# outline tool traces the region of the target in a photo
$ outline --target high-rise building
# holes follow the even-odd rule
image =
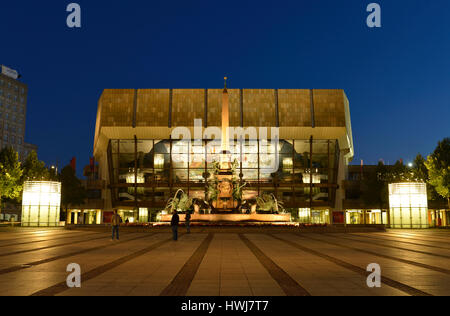
[[[27,101],[28,88],[26,84],[18,80],[20,76],[17,71],[2,65],[1,67],[0,80],[0,133],[1,137],[0,142],[2,148],[10,146],[16,150],[19,154],[19,159],[24,159],[31,150],[37,150],[37,146],[30,144],[24,142],[26,123]]]

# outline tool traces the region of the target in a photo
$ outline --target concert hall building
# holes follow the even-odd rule
[[[133,222],[157,221],[168,201],[180,188],[192,198],[204,199],[209,176],[219,152],[209,145],[213,140],[206,136],[187,142],[174,137],[173,130],[179,127],[188,127],[193,138],[199,135],[193,122],[201,120],[200,135],[205,135],[208,127],[223,127],[223,94],[227,91],[229,100],[229,126],[246,130],[250,127],[269,129],[268,142],[263,141],[260,131],[255,140],[247,137],[235,146],[230,146],[230,156],[239,158],[236,174],[244,185],[242,199],[253,199],[264,194],[272,194],[292,216],[293,221],[322,224],[345,223],[345,214],[343,206],[345,195],[343,183],[346,179],[349,164],[354,154],[349,102],[344,90],[273,89],[105,89],[99,99],[94,142],[94,157],[99,166],[99,177],[104,183],[101,193],[103,204],[101,220],[96,214],[97,222],[107,222],[113,209],[118,209],[123,218]],[[267,165],[273,155],[277,157],[278,169],[268,171]],[[273,128],[277,128],[278,134],[275,142],[271,139]],[[250,142],[257,143],[251,149],[245,150]],[[175,151],[178,159],[173,159]]]

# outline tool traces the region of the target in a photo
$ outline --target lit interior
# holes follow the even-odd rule
[[[302,177],[303,181],[303,183],[311,183],[311,174],[308,169],[308,171],[304,173],[303,173]],[[313,173],[312,176],[312,183],[315,184],[321,183],[321,178],[320,174],[316,173]]]
[[[149,220],[149,213],[147,208],[139,208],[139,222],[144,223],[148,222]]]
[[[428,208],[427,201],[427,192],[425,183],[395,183],[389,185],[390,222],[391,228],[427,228],[429,227],[427,219]]]
[[[24,185],[22,203],[22,226],[37,226],[44,227],[59,226],[60,216],[61,190],[61,183],[57,182],[39,181],[35,182],[27,181]]]
[[[137,174],[137,178],[136,175],[134,172],[134,170],[130,170],[130,171],[126,176],[126,183],[130,183],[134,184],[136,179],[138,181],[135,183],[145,183],[145,180],[144,175],[142,172],[138,171]]]

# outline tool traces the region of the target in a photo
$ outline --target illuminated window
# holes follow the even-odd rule
[[[361,210],[347,210],[346,215],[346,223],[349,224],[363,224],[364,222],[363,215],[363,211]]]
[[[311,221],[311,210],[308,208],[301,208],[298,210],[299,222],[302,223],[310,223]]]
[[[138,170],[137,174],[137,178],[133,168],[132,170],[130,168],[129,172],[126,177],[126,182],[134,184],[135,183],[145,183],[145,180],[144,173]],[[134,181],[137,180],[136,182]]]
[[[163,169],[164,167],[164,155],[162,154],[155,154],[154,159],[154,168],[157,169]]]
[[[137,212],[133,211],[124,210],[120,210],[119,209],[118,214],[122,219],[124,223],[128,220],[129,223],[135,223],[136,219]]]
[[[311,183],[311,173],[308,169],[302,176],[303,182],[304,183]],[[319,175],[316,169],[316,172],[313,172],[312,177],[312,182],[313,184],[317,184],[320,183],[321,178],[320,173]]]
[[[287,171],[292,169],[293,167],[293,159],[291,158],[284,158],[283,161],[283,171]]]
[[[142,223],[147,223],[149,218],[148,217],[148,209],[146,208],[139,208],[139,222]]]

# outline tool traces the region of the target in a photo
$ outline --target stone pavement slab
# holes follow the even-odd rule
[[[41,294],[69,296],[86,295],[90,296],[157,295],[164,293],[184,293],[188,296],[282,296],[288,294],[291,285],[297,291],[303,289],[310,295],[336,296],[389,295],[401,296],[423,293],[434,295],[450,295],[450,275],[445,271],[450,270],[450,232],[435,230],[392,230],[368,233],[298,233],[303,230],[235,227],[210,228],[195,229],[192,234],[182,234],[177,242],[172,241],[170,231],[166,229],[126,230],[122,231],[120,242],[110,242],[108,229],[88,231],[37,228],[31,229],[0,229],[0,296]],[[365,270],[369,263],[378,263],[382,270],[382,277],[396,282],[382,284],[382,288],[368,288]],[[85,277],[81,288],[70,289],[65,286],[66,268],[69,263],[78,263]]]

